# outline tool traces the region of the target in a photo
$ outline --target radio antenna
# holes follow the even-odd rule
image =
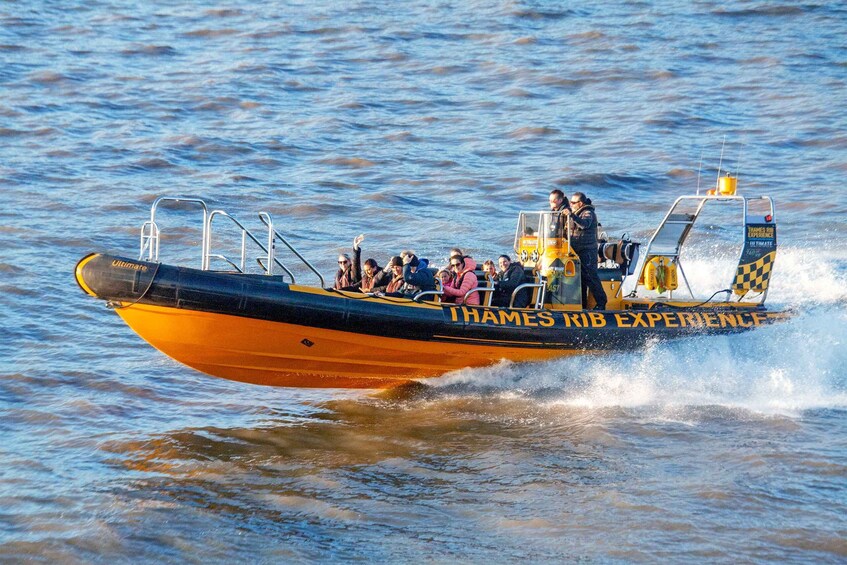
[[[719,189],[719,181],[722,169],[722,161],[725,145],[726,135],[724,135],[721,152],[719,164],[718,173],[716,181],[715,192],[717,193]]]
[[[700,160],[698,167],[697,188],[696,195],[699,196],[700,186],[700,182],[702,166],[703,150],[704,149],[701,149],[701,153]]]
[[[738,155],[736,163],[736,169],[735,173],[736,183],[740,175],[740,168],[741,160],[743,152],[744,144],[744,143],[743,139],[739,148]]]

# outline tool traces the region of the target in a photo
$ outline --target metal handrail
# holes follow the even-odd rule
[[[541,290],[537,295],[536,300],[534,305],[534,309],[540,309],[543,302],[546,291],[546,282],[543,280],[537,283],[524,283],[516,287],[512,294],[509,306],[509,308],[514,308],[514,301],[519,291],[528,288],[538,288]]]
[[[417,302],[421,301],[422,297],[431,295],[440,297],[443,296],[443,291],[421,291],[413,296],[413,300]]]
[[[146,249],[148,252],[148,260],[158,260],[160,230],[156,224],[148,220],[141,226],[139,260],[142,260]],[[149,227],[150,234],[146,236],[145,231]],[[155,247],[153,244],[155,241]]]
[[[272,275],[271,265],[274,263],[280,266],[290,278],[292,283],[295,283],[295,276],[285,265],[274,257],[272,251],[268,249],[245,227],[235,218],[223,210],[213,210],[208,217],[208,223],[206,248],[207,252],[206,259],[207,270],[209,263],[209,258],[214,257],[223,259],[243,273],[246,267],[246,238],[250,238],[262,251],[268,255],[268,267],[264,267],[268,275]],[[217,216],[226,217],[240,229],[242,233],[241,258],[241,265],[239,269],[233,262],[221,255],[212,255],[211,248],[212,221]]]
[[[477,287],[471,289],[465,294],[463,298],[463,302],[466,302],[470,294],[477,292],[486,292],[491,293],[495,290],[495,286],[487,286],[481,287],[477,286]],[[485,306],[490,306],[491,300],[493,298],[493,294],[490,294],[487,299]]]
[[[201,199],[192,197],[170,197],[164,196],[156,198],[151,207],[151,211],[150,220],[143,224],[141,230],[140,253],[139,259],[143,259],[145,248],[148,252],[148,261],[158,262],[159,250],[159,244],[160,230],[155,220],[156,211],[161,203],[166,202],[178,203],[183,202],[199,204],[203,210],[203,218],[201,244],[201,269],[208,270],[206,247],[208,236],[208,209],[205,202]],[[145,234],[145,229],[150,228],[149,234]]]
[[[278,232],[274,229],[272,220],[269,214],[265,212],[260,212],[258,215],[260,219],[269,229],[269,258],[273,257],[272,253],[274,248],[273,239],[275,236],[280,241],[293,253],[300,259],[302,263],[308,267],[319,279],[322,288],[326,288],[326,284],[323,277],[317,269],[306,259]]]

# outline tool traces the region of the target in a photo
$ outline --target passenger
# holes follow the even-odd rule
[[[470,257],[464,257],[460,255],[453,255],[450,260],[451,268],[456,273],[452,282],[447,286],[443,288],[444,295],[443,302],[451,302],[458,304],[479,305],[480,301],[479,292],[474,292],[469,295],[465,303],[464,296],[469,291],[477,286],[477,278],[474,271],[476,264],[474,260]]]
[[[407,297],[411,298],[419,292],[432,291],[436,290],[434,275],[434,271],[428,268],[428,260],[424,258],[419,258],[411,251],[404,251],[400,254],[403,261],[403,278],[405,283],[402,289],[402,293]]]
[[[575,192],[570,199],[571,209],[562,212],[570,218],[571,230],[571,248],[580,257],[582,284],[582,297],[583,309],[587,308],[587,292],[590,290],[596,302],[595,310],[605,310],[607,301],[607,297],[599,279],[597,268],[598,257],[597,218],[591,201],[581,192]]]
[[[364,264],[364,271],[360,283],[359,290],[364,293],[372,293],[374,288],[387,285],[390,281],[391,275],[379,267],[375,259],[369,257]]]
[[[566,216],[565,211],[570,211],[568,200],[560,189],[553,189],[549,195],[549,202],[550,210],[554,213],[549,228],[548,237],[563,238],[567,237],[566,226]]]
[[[526,278],[522,264],[518,262],[512,262],[508,255],[502,255],[498,258],[498,262],[500,269],[495,284],[495,289],[492,301],[492,306],[503,307],[509,307],[512,299],[512,295],[517,287],[526,282]],[[515,296],[513,307],[518,308],[525,308],[529,303],[530,297],[528,288],[523,288]]]
[[[335,282],[333,288],[337,290],[351,287],[356,281],[353,274],[352,265],[349,254],[343,253],[338,256],[338,262],[339,268],[335,276]]]
[[[488,280],[493,282],[497,276],[497,272],[495,264],[492,260],[486,260],[483,264],[483,272],[485,276]]]
[[[389,260],[390,280],[385,286],[374,287],[372,291],[379,296],[388,295],[397,296],[401,296],[400,290],[404,283],[403,276],[403,262],[400,256],[394,256]]]
[[[441,268],[436,275],[436,279],[440,281],[442,288],[447,285],[450,284],[453,279],[453,275],[448,268]]]
[[[362,252],[360,244],[364,239],[364,234],[356,237],[353,242],[353,247],[354,257],[352,263],[352,276],[354,281],[350,286],[342,288],[344,290],[368,293],[373,292],[374,287],[380,287],[385,286],[391,281],[391,276],[379,267],[375,259],[369,257],[364,264],[364,272],[362,271],[361,262],[361,256]]]

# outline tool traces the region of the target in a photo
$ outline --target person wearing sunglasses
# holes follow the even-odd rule
[[[338,264],[338,269],[335,275],[335,282],[332,288],[338,290],[355,290],[359,283],[361,270],[359,267],[361,251],[360,244],[364,239],[364,235],[362,234],[353,239],[352,249],[356,258],[355,264],[351,259],[350,254],[346,253],[339,254],[337,262]]]
[[[341,288],[341,290],[356,292],[369,293],[374,292],[374,289],[387,286],[391,279],[391,275],[380,267],[375,259],[371,258],[366,259],[364,263],[364,269],[362,269],[361,257],[362,253],[361,243],[365,237],[363,233],[354,239],[353,244],[353,258],[351,262],[351,272],[350,277],[353,282],[349,285]],[[339,262],[341,267],[342,257],[339,257]]]
[[[333,288],[337,290],[348,288],[355,282],[354,279],[352,269],[352,263],[349,254],[343,253],[338,255],[338,269],[335,275],[335,282]]]
[[[587,293],[590,289],[596,303],[595,310],[604,310],[607,302],[607,297],[599,279],[597,268],[598,260],[598,244],[597,233],[598,223],[595,210],[590,199],[581,192],[574,192],[570,200],[570,210],[566,210],[562,213],[569,218],[571,229],[570,243],[572,250],[580,257],[582,285],[582,298],[583,308],[587,308]]]
[[[457,304],[480,305],[480,298],[478,292],[474,292],[469,295],[466,302],[464,299],[465,294],[478,285],[477,277],[474,271],[476,267],[476,262],[470,257],[458,255],[453,255],[450,259],[450,268],[454,273],[453,280],[447,285],[442,288],[443,293],[442,302],[448,302]]]

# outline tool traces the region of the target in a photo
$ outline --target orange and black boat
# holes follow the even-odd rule
[[[741,332],[782,319],[787,313],[768,311],[764,305],[777,247],[773,200],[768,197],[749,198],[735,194],[735,179],[723,176],[713,194],[678,197],[641,253],[637,243],[621,240],[600,244],[600,276],[609,299],[605,311],[586,310],[582,308],[579,257],[570,249],[568,233],[556,233],[556,212],[521,212],[514,245],[530,281],[521,286],[533,294],[529,308],[490,307],[491,283],[480,273],[476,290],[483,298],[479,307],[440,303],[438,291],[403,299],[326,289],[320,273],[275,230],[269,214],[259,213],[269,235],[261,241],[223,210],[210,211],[200,199],[163,197],[153,203],[150,220],[142,227],[140,259],[96,253],[84,257],[76,266],[76,280],[86,293],[106,301],[131,328],[153,346],[179,362],[211,375],[256,384],[297,387],[385,388],[458,369],[488,365],[506,359],[517,362],[536,361],[577,354],[637,348],[652,340]],[[742,210],[743,245],[733,282],[707,300],[695,298],[682,268],[681,249],[706,206],[735,206]],[[200,268],[164,264],[158,260],[160,233],[155,214],[163,205],[196,206],[203,211]],[[216,219],[226,218],[242,232],[240,264],[212,251],[212,225]],[[320,286],[297,285],[293,271],[275,255],[280,244],[285,245],[320,282]],[[262,249],[261,273],[247,273],[245,249],[248,243]],[[625,278],[639,273],[632,292],[622,295]],[[227,270],[211,270],[211,261],[225,261]],[[689,291],[687,297],[679,299],[680,285]]]

